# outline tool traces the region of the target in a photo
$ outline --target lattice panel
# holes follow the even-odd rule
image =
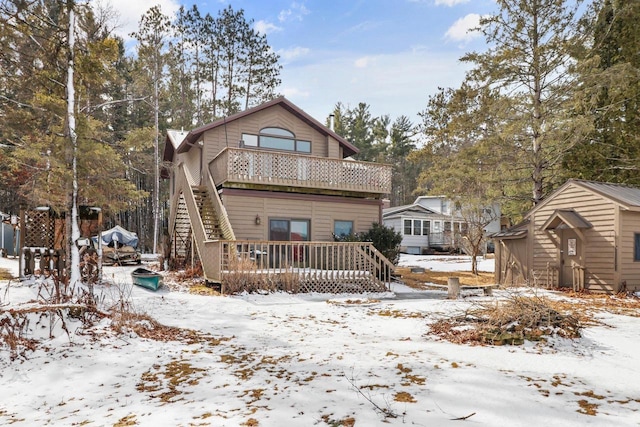
[[[191,226],[189,220],[186,204],[183,193],[181,193],[176,210],[176,216],[174,226],[174,234],[172,243],[173,245],[173,251],[174,256],[186,258],[189,255],[191,247]]]
[[[286,184],[293,184],[303,182],[313,183],[314,185],[339,189],[340,188],[388,193],[391,188],[391,167],[379,164],[281,153],[276,153],[253,150],[243,150],[229,149],[228,162],[228,171],[229,177],[259,181]]]
[[[55,222],[49,211],[29,211],[25,213],[25,218],[23,226],[23,230],[24,234],[23,239],[23,246],[30,247],[53,248],[55,236]]]
[[[359,278],[354,278],[347,281],[326,279],[322,280],[304,280],[300,286],[300,293],[306,293],[314,292],[321,293],[367,293],[386,292],[387,290],[384,284],[375,281],[370,278],[361,277]]]

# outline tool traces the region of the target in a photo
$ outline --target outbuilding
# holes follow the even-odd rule
[[[640,189],[617,184],[570,179],[527,213],[523,222],[511,228],[491,235],[496,243],[495,275],[497,283],[505,285],[518,285],[525,284],[552,287],[571,287],[576,290],[612,293],[640,290]]]

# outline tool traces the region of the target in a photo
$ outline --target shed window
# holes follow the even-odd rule
[[[640,261],[640,233],[635,233],[634,236],[634,261]]]

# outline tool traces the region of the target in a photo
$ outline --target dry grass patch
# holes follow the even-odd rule
[[[364,306],[376,304],[380,303],[380,299],[365,298],[367,299],[350,299],[338,301],[339,300],[327,300],[326,303],[329,304],[341,306]]]
[[[9,270],[2,268],[0,268],[0,280],[10,280],[14,278],[10,272],[9,271]]]
[[[114,425],[114,427],[121,427],[134,426],[139,424],[136,420],[136,416],[132,414],[124,417],[117,421]]]
[[[422,318],[426,317],[426,313],[416,312],[408,312],[401,310],[397,310],[386,309],[382,310],[372,311],[368,313],[371,315],[376,315],[385,317],[402,318]]]
[[[395,367],[398,369],[399,373],[403,375],[404,382],[401,383],[402,386],[408,386],[412,384],[423,385],[426,381],[427,378],[412,374],[411,375],[412,369],[404,366],[404,365],[400,363]]]
[[[326,424],[332,427],[351,427],[355,426],[356,420],[352,417],[346,417],[342,419],[338,420],[331,419],[331,415],[322,415],[321,418]]]
[[[592,310],[609,312],[613,314],[624,315],[635,317],[640,317],[640,298],[635,296],[622,294],[614,295],[595,293],[567,291],[563,293],[572,298],[572,303],[577,305],[582,304],[587,309]]]
[[[139,337],[163,342],[172,341],[180,341],[186,344],[206,344],[210,346],[216,346],[225,341],[232,339],[228,337],[220,337],[218,338],[198,332],[193,330],[167,326],[163,325],[148,315],[143,313],[136,313],[128,311],[123,311],[114,313],[111,327],[116,333],[121,334],[125,332],[133,332]]]
[[[580,408],[576,411],[578,412],[587,415],[593,416],[597,415],[597,412],[598,404],[590,402],[584,399],[582,399],[577,402]]]
[[[459,271],[453,272],[445,272],[426,270],[420,273],[412,273],[410,267],[398,267],[395,271],[397,276],[401,277],[401,281],[411,288],[422,290],[431,289],[430,283],[438,285],[447,285],[449,277],[459,277],[461,286],[472,286],[495,285],[494,273],[480,272],[477,276],[469,272],[463,272]]]
[[[406,403],[414,403],[418,402],[416,400],[410,393],[406,392],[399,392],[394,395],[394,401]]]
[[[176,402],[176,397],[183,394],[187,388],[197,385],[202,378],[207,374],[205,369],[193,367],[190,363],[183,361],[173,361],[164,366],[155,365],[149,370],[143,373],[140,381],[136,386],[136,390],[140,392],[152,393],[161,392],[150,397],[156,398],[165,403]]]

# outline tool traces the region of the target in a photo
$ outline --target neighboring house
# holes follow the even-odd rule
[[[527,213],[522,223],[493,235],[496,245],[496,259],[495,274],[497,283],[511,285],[527,284],[554,287],[572,287],[577,290],[586,289],[590,291],[614,293],[622,291],[640,289],[640,189],[614,184],[570,179]]]
[[[406,253],[417,254],[429,253],[435,250],[440,251],[450,251],[460,249],[460,238],[466,234],[468,227],[459,210],[455,209],[451,200],[443,196],[419,196],[413,204],[387,208],[383,209],[383,223],[402,234],[403,238],[401,245],[401,250]],[[500,221],[497,219],[489,224],[485,229],[488,234],[500,230]],[[499,218],[499,206],[493,206],[497,218]]]
[[[391,168],[387,165],[354,161],[348,157],[359,152],[356,147],[284,98],[279,98],[256,107],[216,121],[188,132],[168,131],[163,158],[170,163],[170,212],[169,231],[172,243],[170,258],[188,258],[192,252],[200,258],[207,281],[220,282],[229,270],[229,262],[239,257],[233,251],[248,254],[249,260],[270,271],[274,268],[294,267],[325,271],[324,275],[314,281],[307,277],[301,277],[305,289],[313,290],[318,287],[348,286],[349,278],[338,279],[336,271],[368,270],[369,277],[379,275],[375,269],[389,269],[388,260],[380,258],[371,245],[353,244],[336,245],[332,236],[368,231],[374,222],[381,222],[382,197],[390,192]],[[343,251],[356,251],[350,254],[338,254]],[[296,242],[287,245],[272,242]],[[362,283],[367,280],[359,277],[357,282]],[[370,287],[380,289],[378,282]]]

